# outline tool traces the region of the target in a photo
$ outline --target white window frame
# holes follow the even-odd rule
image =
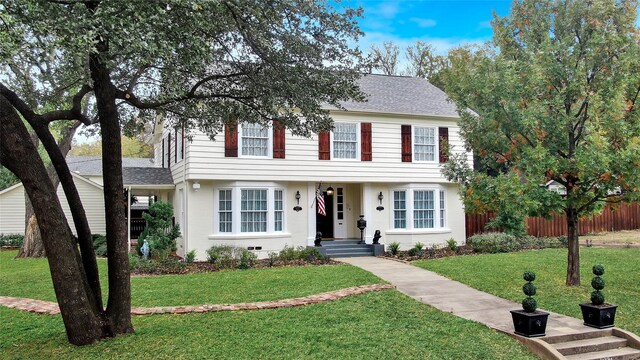
[[[407,221],[408,216],[407,213],[407,207],[408,191],[403,189],[391,190],[392,213],[392,229],[407,229],[408,224]],[[400,193],[404,193],[404,208],[400,209],[401,208],[396,208],[395,197],[396,192]],[[401,219],[405,222],[404,227],[396,227],[396,221],[400,219],[396,219],[396,211],[404,211],[404,219]]]
[[[335,151],[336,147],[335,146],[334,132],[333,129],[330,133],[330,159],[338,161],[360,161],[361,157],[361,130],[360,123],[346,122],[334,122],[334,125],[341,124],[346,124],[355,125],[356,129],[356,139],[355,158],[339,158],[335,156]]]
[[[175,141],[174,141],[176,145],[175,147],[176,155],[176,163],[180,162],[180,161],[184,160],[184,154],[185,150],[184,141],[184,127],[180,127],[175,133],[175,137],[176,137]]]
[[[244,130],[243,125],[252,124],[250,123],[238,123],[238,157],[243,158],[262,158],[260,159],[269,158],[273,157],[273,127],[267,127],[260,125],[267,130],[267,147],[266,154],[268,154],[264,156],[250,155],[243,155],[243,134]]]
[[[422,163],[439,163],[439,138],[438,127],[432,126],[422,126],[412,125],[412,156],[413,162]],[[416,143],[417,129],[432,129],[434,133],[434,156],[433,160],[416,160],[417,154],[416,148],[417,144]],[[419,144],[422,145],[430,145],[428,144]]]
[[[162,153],[163,159],[163,167],[168,168],[170,168],[169,164],[170,156],[169,158],[171,144],[169,140],[169,136],[167,132],[163,138],[162,141],[163,147],[162,145],[163,151],[163,155]]]
[[[439,185],[410,184],[399,187],[391,188],[388,195],[391,203],[390,220],[390,231],[393,233],[431,233],[448,232],[452,231],[448,227],[448,221],[447,194],[447,189]],[[417,191],[432,191],[434,195],[434,228],[416,228],[414,222],[414,193]],[[405,200],[406,228],[395,228],[395,213],[394,192],[401,191],[405,192]],[[442,214],[440,206],[440,198],[444,196],[444,227],[441,221]]]
[[[287,192],[285,187],[276,183],[233,182],[214,187],[214,196],[213,200],[215,209],[213,223],[213,236],[232,237],[237,237],[276,234],[284,234],[287,229]],[[242,190],[267,190],[267,205],[266,232],[242,232],[241,222],[241,198]],[[220,213],[219,209],[220,193],[223,190],[230,190],[232,202],[231,206],[232,222],[232,232],[220,232]],[[275,191],[282,191],[282,230],[275,230]]]

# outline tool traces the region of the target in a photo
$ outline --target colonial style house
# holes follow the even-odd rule
[[[202,133],[194,133],[191,141],[186,141],[182,130],[166,129],[155,145],[155,164],[171,171],[175,189],[161,192],[160,197],[174,204],[176,222],[180,225],[182,236],[178,241],[179,255],[195,248],[198,259],[204,259],[206,250],[216,244],[227,244],[254,250],[261,258],[286,246],[312,246],[317,233],[321,231],[323,239],[360,239],[361,233],[356,224],[361,215],[368,223],[362,234],[366,243],[371,243],[376,230],[380,231],[382,244],[398,242],[404,250],[418,243],[441,244],[452,238],[462,244],[465,236],[465,216],[457,185],[447,181],[441,174],[442,163],[446,161],[445,146],[456,152],[465,151],[456,122],[459,118],[454,104],[448,100],[446,94],[423,79],[397,76],[367,75],[360,80],[361,89],[368,97],[368,102],[343,104],[346,110],[330,109],[334,124],[333,131],[306,138],[294,136],[277,124],[267,127],[240,122],[235,126],[227,126],[214,142]]]

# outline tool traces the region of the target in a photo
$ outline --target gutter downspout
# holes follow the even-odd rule
[[[128,252],[132,251],[131,250],[131,186],[128,187],[127,195],[128,193],[127,200],[127,213],[128,227],[127,225],[128,232],[127,236],[128,240]]]

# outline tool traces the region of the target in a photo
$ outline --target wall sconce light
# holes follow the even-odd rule
[[[377,197],[379,201],[379,206],[376,207],[376,210],[380,211],[384,210],[384,206],[383,208],[382,203],[384,197],[382,193],[383,192],[379,192],[378,197]]]
[[[197,192],[199,190],[201,186],[199,182],[194,182],[192,186],[192,188],[195,189],[193,190]]]
[[[295,195],[295,198],[297,202],[297,205],[292,209],[297,212],[298,212],[302,210],[302,209],[299,205],[299,203],[301,196],[299,191],[297,191]]]
[[[332,196],[334,194],[334,190],[330,185],[326,190],[326,192],[328,196]]]

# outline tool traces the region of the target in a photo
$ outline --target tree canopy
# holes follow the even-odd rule
[[[272,120],[277,119],[294,134],[306,136],[333,126],[325,105],[340,107],[341,101],[364,99],[355,81],[367,66],[355,44],[361,33],[355,22],[362,10],[338,7],[323,0],[264,1],[254,0],[192,1],[172,0],[161,2],[145,1],[57,0],[41,1],[7,0],[0,4],[0,17],[3,29],[0,33],[0,65],[3,75],[0,82],[0,105],[10,104],[13,109],[1,109],[10,121],[6,127],[20,128],[13,115],[16,110],[36,132],[55,167],[71,209],[78,236],[80,255],[70,232],[56,234],[47,225],[65,220],[47,218],[61,213],[58,203],[55,211],[46,212],[43,201],[33,201],[37,191],[49,191],[51,187],[30,186],[44,178],[20,167],[19,160],[6,149],[0,163],[17,170],[32,201],[41,227],[47,253],[54,249],[55,256],[48,259],[69,341],[75,344],[87,344],[108,336],[132,332],[128,255],[122,175],[121,129],[133,132],[151,122],[185,127],[187,133],[197,128],[213,137],[228,122],[238,119],[270,126]],[[99,123],[102,148],[104,194],[106,211],[109,284],[107,307],[103,310],[96,262],[85,214],[67,165],[51,134],[49,123],[62,120],[78,120],[85,124]],[[5,141],[14,144],[28,141],[24,131],[2,133]],[[28,153],[34,149],[25,145],[23,152]],[[75,310],[69,305],[78,299]]]
[[[634,0],[585,2],[574,0],[545,2],[525,0],[514,2],[510,15],[505,17],[496,16],[493,22],[494,36],[491,45],[478,49],[459,49],[451,53],[452,68],[444,74],[447,90],[460,109],[473,110],[461,112],[461,130],[468,147],[482,157],[485,165],[496,177],[473,173],[454,158],[447,171],[448,176],[464,184],[463,195],[470,210],[494,210],[514,199],[519,199],[520,210],[513,206],[514,212],[547,214],[563,212],[567,215],[569,239],[567,285],[579,284],[579,255],[577,233],[578,217],[600,210],[606,202],[630,201],[639,199],[640,171],[640,113],[638,109],[638,96],[640,92],[640,58],[638,30],[635,25],[638,2]],[[566,188],[566,194],[546,191],[543,186],[552,180]]]

